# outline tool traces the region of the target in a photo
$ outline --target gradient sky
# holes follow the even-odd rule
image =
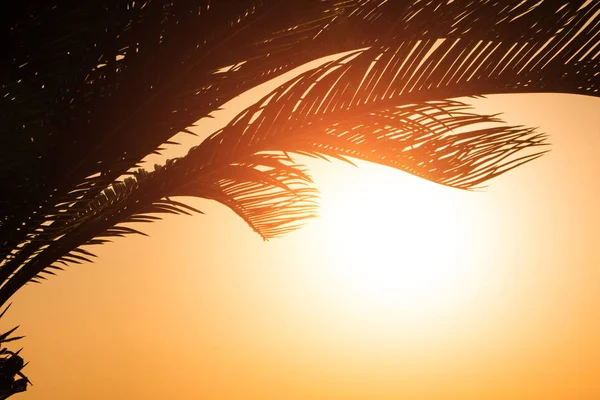
[[[76,265],[41,285],[29,284],[14,297],[14,305],[1,322],[5,330],[19,323],[24,358],[31,363],[24,369],[35,385],[18,399],[290,399],[433,399],[438,400],[523,399],[599,399],[600,395],[600,214],[598,207],[600,163],[596,153],[600,147],[599,100],[580,95],[504,95],[476,101],[477,110],[503,113],[508,123],[535,126],[549,134],[552,152],[491,182],[486,191],[469,193],[438,186],[392,169],[361,163],[359,169],[339,162],[306,161],[323,196],[323,215],[286,237],[266,243],[226,207],[207,201],[189,201],[207,215],[175,216],[142,228],[151,237],[133,236],[93,249],[99,257],[95,264]],[[374,275],[380,281],[381,291],[370,280]]]

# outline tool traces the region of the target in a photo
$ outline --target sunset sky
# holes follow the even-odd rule
[[[46,399],[248,399],[281,400],[320,399],[505,400],[600,399],[600,178],[599,99],[569,95],[496,95],[483,100],[466,99],[484,113],[504,112],[503,118],[511,124],[533,126],[550,135],[551,153],[494,180],[481,192],[466,192],[437,185],[389,168],[359,162],[359,169],[344,163],[297,158],[308,166],[322,196],[321,217],[286,237],[265,242],[228,208],[210,201],[185,200],[207,214],[191,216],[170,216],[157,223],[139,227],[151,237],[132,236],[93,249],[98,256],[96,264],[75,265],[41,285],[29,284],[15,295],[12,308],[2,320],[3,330],[18,324],[24,358],[31,363],[24,370],[35,385],[15,399]],[[253,97],[234,100],[216,119],[201,122],[197,130],[209,133]]]

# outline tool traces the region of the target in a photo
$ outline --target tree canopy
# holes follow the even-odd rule
[[[102,237],[135,232],[116,223],[154,220],[156,213],[186,212],[187,207],[169,196],[187,195],[217,199],[232,208],[266,239],[287,232],[312,213],[316,194],[306,173],[292,165],[291,154],[338,158],[353,157],[385,164],[446,185],[468,190],[541,154],[521,151],[542,144],[543,136],[528,128],[503,126],[495,116],[478,115],[453,98],[498,93],[553,92],[598,95],[598,3],[586,1],[375,1],[207,1],[160,1],[86,2],[76,5],[57,2],[21,1],[3,19],[5,54],[2,70],[1,125],[4,130],[0,169],[3,185],[0,222],[0,302],[4,302],[23,283],[41,278],[63,263],[85,261],[91,254],[79,246],[104,242]],[[342,52],[346,53],[285,83],[245,111],[186,155],[153,171],[134,171],[141,159],[238,94],[313,59]],[[480,128],[483,122],[498,122],[493,128]]]
[[[126,223],[155,221],[162,214],[195,211],[174,196],[192,196],[217,200],[231,208],[266,240],[289,232],[314,215],[318,194],[305,170],[294,163],[294,155],[350,160],[356,158],[390,166],[444,185],[469,190],[542,154],[545,136],[528,127],[507,126],[496,116],[478,114],[459,98],[501,93],[552,92],[599,96],[600,3],[595,1],[545,1],[264,0],[192,1],[90,1],[80,2],[18,1],[2,17],[3,56],[1,65],[0,118],[2,141],[0,155],[0,305],[26,283],[39,281],[70,263],[89,261],[93,255],[86,245],[105,243],[108,238],[139,232]],[[333,60],[321,64],[280,85],[182,157],[150,170],[140,169],[140,161],[192,125],[238,95],[307,62],[336,54]]]

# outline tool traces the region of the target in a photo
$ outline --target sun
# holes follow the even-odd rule
[[[388,168],[360,163],[360,168],[343,175],[338,173],[336,178],[322,186],[327,189],[323,194],[321,214],[324,226],[323,236],[327,268],[331,281],[345,301],[353,304],[353,310],[362,309],[370,315],[398,313],[420,317],[433,317],[452,316],[464,303],[478,279],[469,256],[478,245],[474,235],[475,217],[464,198],[475,194],[446,187]]]

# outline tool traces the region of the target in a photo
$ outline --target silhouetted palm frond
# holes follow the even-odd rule
[[[477,188],[491,178],[537,157],[544,137],[527,128],[506,126],[494,116],[478,115],[455,98],[500,93],[557,92],[599,96],[600,3],[587,1],[460,1],[312,0],[300,1],[234,1],[148,1],[111,4],[91,1],[74,7],[42,2],[22,3],[20,12],[6,17],[9,62],[3,65],[0,123],[6,132],[0,160],[0,175],[6,188],[0,195],[0,303],[4,302],[23,284],[41,279],[64,264],[88,261],[92,255],[83,245],[103,243],[111,237],[139,232],[125,223],[154,221],[159,213],[188,213],[188,207],[172,199],[175,195],[211,198],[230,207],[264,238],[280,236],[314,215],[316,193],[307,174],[293,163],[293,154],[346,159],[357,158],[392,166],[438,183],[464,189]],[[186,155],[152,171],[139,170],[122,182],[116,180],[165,142],[240,93],[313,59],[347,52],[290,80],[245,110]]]
[[[18,327],[18,326],[8,331],[0,334],[0,400],[6,399],[15,394],[26,391],[27,385],[31,383],[27,377],[23,374],[22,370],[26,365],[22,357],[19,355],[21,350],[14,352],[5,347],[4,344],[10,342],[22,339],[24,336],[10,336]],[[10,303],[0,314],[0,320],[10,307]]]
[[[332,8],[334,1],[309,0],[304,2],[264,1],[169,1],[130,1],[107,3],[103,1],[82,2],[76,5],[57,2],[26,1],[15,3],[12,12],[3,14],[2,36],[6,57],[2,64],[2,86],[0,94],[0,125],[4,129],[0,149],[0,178],[7,189],[0,191],[0,259],[10,258],[14,248],[50,225],[62,225],[120,176],[173,135],[235,96],[283,71],[301,64],[301,60],[289,61],[288,56],[302,53],[302,43],[308,41],[333,19],[359,3],[351,0]],[[220,68],[243,61],[249,66],[254,64],[250,58],[267,52],[280,62],[276,69],[269,63],[234,72],[214,73]],[[30,247],[26,257],[34,254]]]

